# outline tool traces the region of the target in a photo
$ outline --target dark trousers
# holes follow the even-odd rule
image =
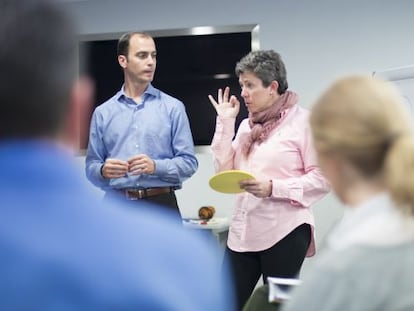
[[[311,229],[309,224],[302,224],[296,228],[285,237],[270,248],[262,251],[254,252],[237,252],[233,251],[227,247],[225,254],[226,258],[229,262],[233,273],[238,310],[242,310],[244,305],[252,293],[261,275],[263,276],[263,282],[267,283],[267,276],[278,277],[297,277],[307,252],[310,243],[311,235]]]
[[[105,195],[104,200],[111,200],[116,199],[114,200],[122,201],[126,204],[134,208],[139,208],[143,202],[148,203],[152,203],[149,205],[145,203],[145,207],[153,207],[150,205],[154,204],[153,208],[161,208],[172,215],[177,218],[177,221],[181,224],[182,220],[176,196],[174,191],[157,195],[151,196],[145,198],[134,200],[127,200],[126,196],[122,195],[118,192],[107,191]]]

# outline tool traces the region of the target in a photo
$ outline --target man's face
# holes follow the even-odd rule
[[[139,35],[133,35],[130,39],[129,48],[127,57],[119,56],[123,58],[119,60],[120,64],[124,69],[128,77],[133,81],[139,83],[147,84],[153,81],[156,65],[156,49],[155,44],[153,39],[148,37],[143,37]]]

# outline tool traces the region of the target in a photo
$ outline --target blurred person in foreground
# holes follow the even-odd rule
[[[341,79],[328,88],[313,107],[311,115],[311,126],[320,166],[331,183],[336,194],[346,207],[344,216],[328,237],[324,248],[309,268],[303,278],[303,284],[294,289],[292,298],[282,309],[286,311],[307,310],[328,311],[414,310],[413,282],[414,278],[413,264],[414,260],[414,137],[407,111],[403,109],[402,100],[397,91],[390,83],[367,76],[349,76]]]
[[[89,191],[79,166],[69,148],[76,140],[77,114],[91,99],[91,84],[86,80],[76,81],[76,37],[72,22],[57,5],[45,0],[0,0],[0,136],[0,161],[3,165],[0,181],[0,309],[9,310],[233,310],[232,294],[226,278],[222,277],[220,269],[221,259],[219,250],[196,234],[190,235],[172,217],[144,202],[139,202],[141,208],[137,209],[104,203]]]
[[[217,101],[210,94],[209,98],[217,113],[216,128],[211,146],[213,152],[215,168],[218,172],[231,169],[248,171],[256,178],[240,182],[240,186],[245,192],[237,194],[235,208],[232,217],[226,251],[232,267],[239,310],[243,307],[253,291],[260,277],[267,283],[267,277],[297,277],[305,257],[315,254],[314,231],[314,219],[311,206],[323,197],[330,189],[317,164],[315,151],[313,147],[308,119],[309,111],[298,104],[298,94],[288,89],[286,68],[280,54],[272,50],[250,52],[238,62],[235,69],[241,88],[241,95],[249,112],[249,117],[242,121],[235,135],[235,121],[241,105],[235,95],[230,96],[230,88],[218,89]]]

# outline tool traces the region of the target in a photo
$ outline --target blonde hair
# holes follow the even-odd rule
[[[363,175],[367,177],[380,176],[398,206],[414,215],[414,140],[408,112],[404,109],[401,96],[393,85],[389,82],[367,76],[350,76],[337,81],[325,91],[312,108],[311,119],[311,125],[316,151],[323,153],[333,153],[342,157]]]

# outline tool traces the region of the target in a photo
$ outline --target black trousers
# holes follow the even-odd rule
[[[176,196],[174,191],[157,195],[151,196],[145,198],[134,200],[128,200],[125,196],[121,195],[117,192],[107,191],[104,197],[104,200],[116,200],[121,201],[130,206],[134,208],[140,208],[143,202],[151,203],[149,206],[145,204],[146,207],[153,207],[150,205],[154,204],[153,208],[163,208],[166,212],[171,214],[176,217],[178,222],[181,224],[182,220]]]
[[[280,241],[268,249],[256,252],[236,252],[226,247],[225,259],[229,261],[233,275],[238,309],[241,310],[252,293],[260,277],[263,276],[263,281],[266,285],[268,276],[277,277],[297,277],[304,260],[311,238],[311,229],[309,224],[302,224],[296,228]]]

